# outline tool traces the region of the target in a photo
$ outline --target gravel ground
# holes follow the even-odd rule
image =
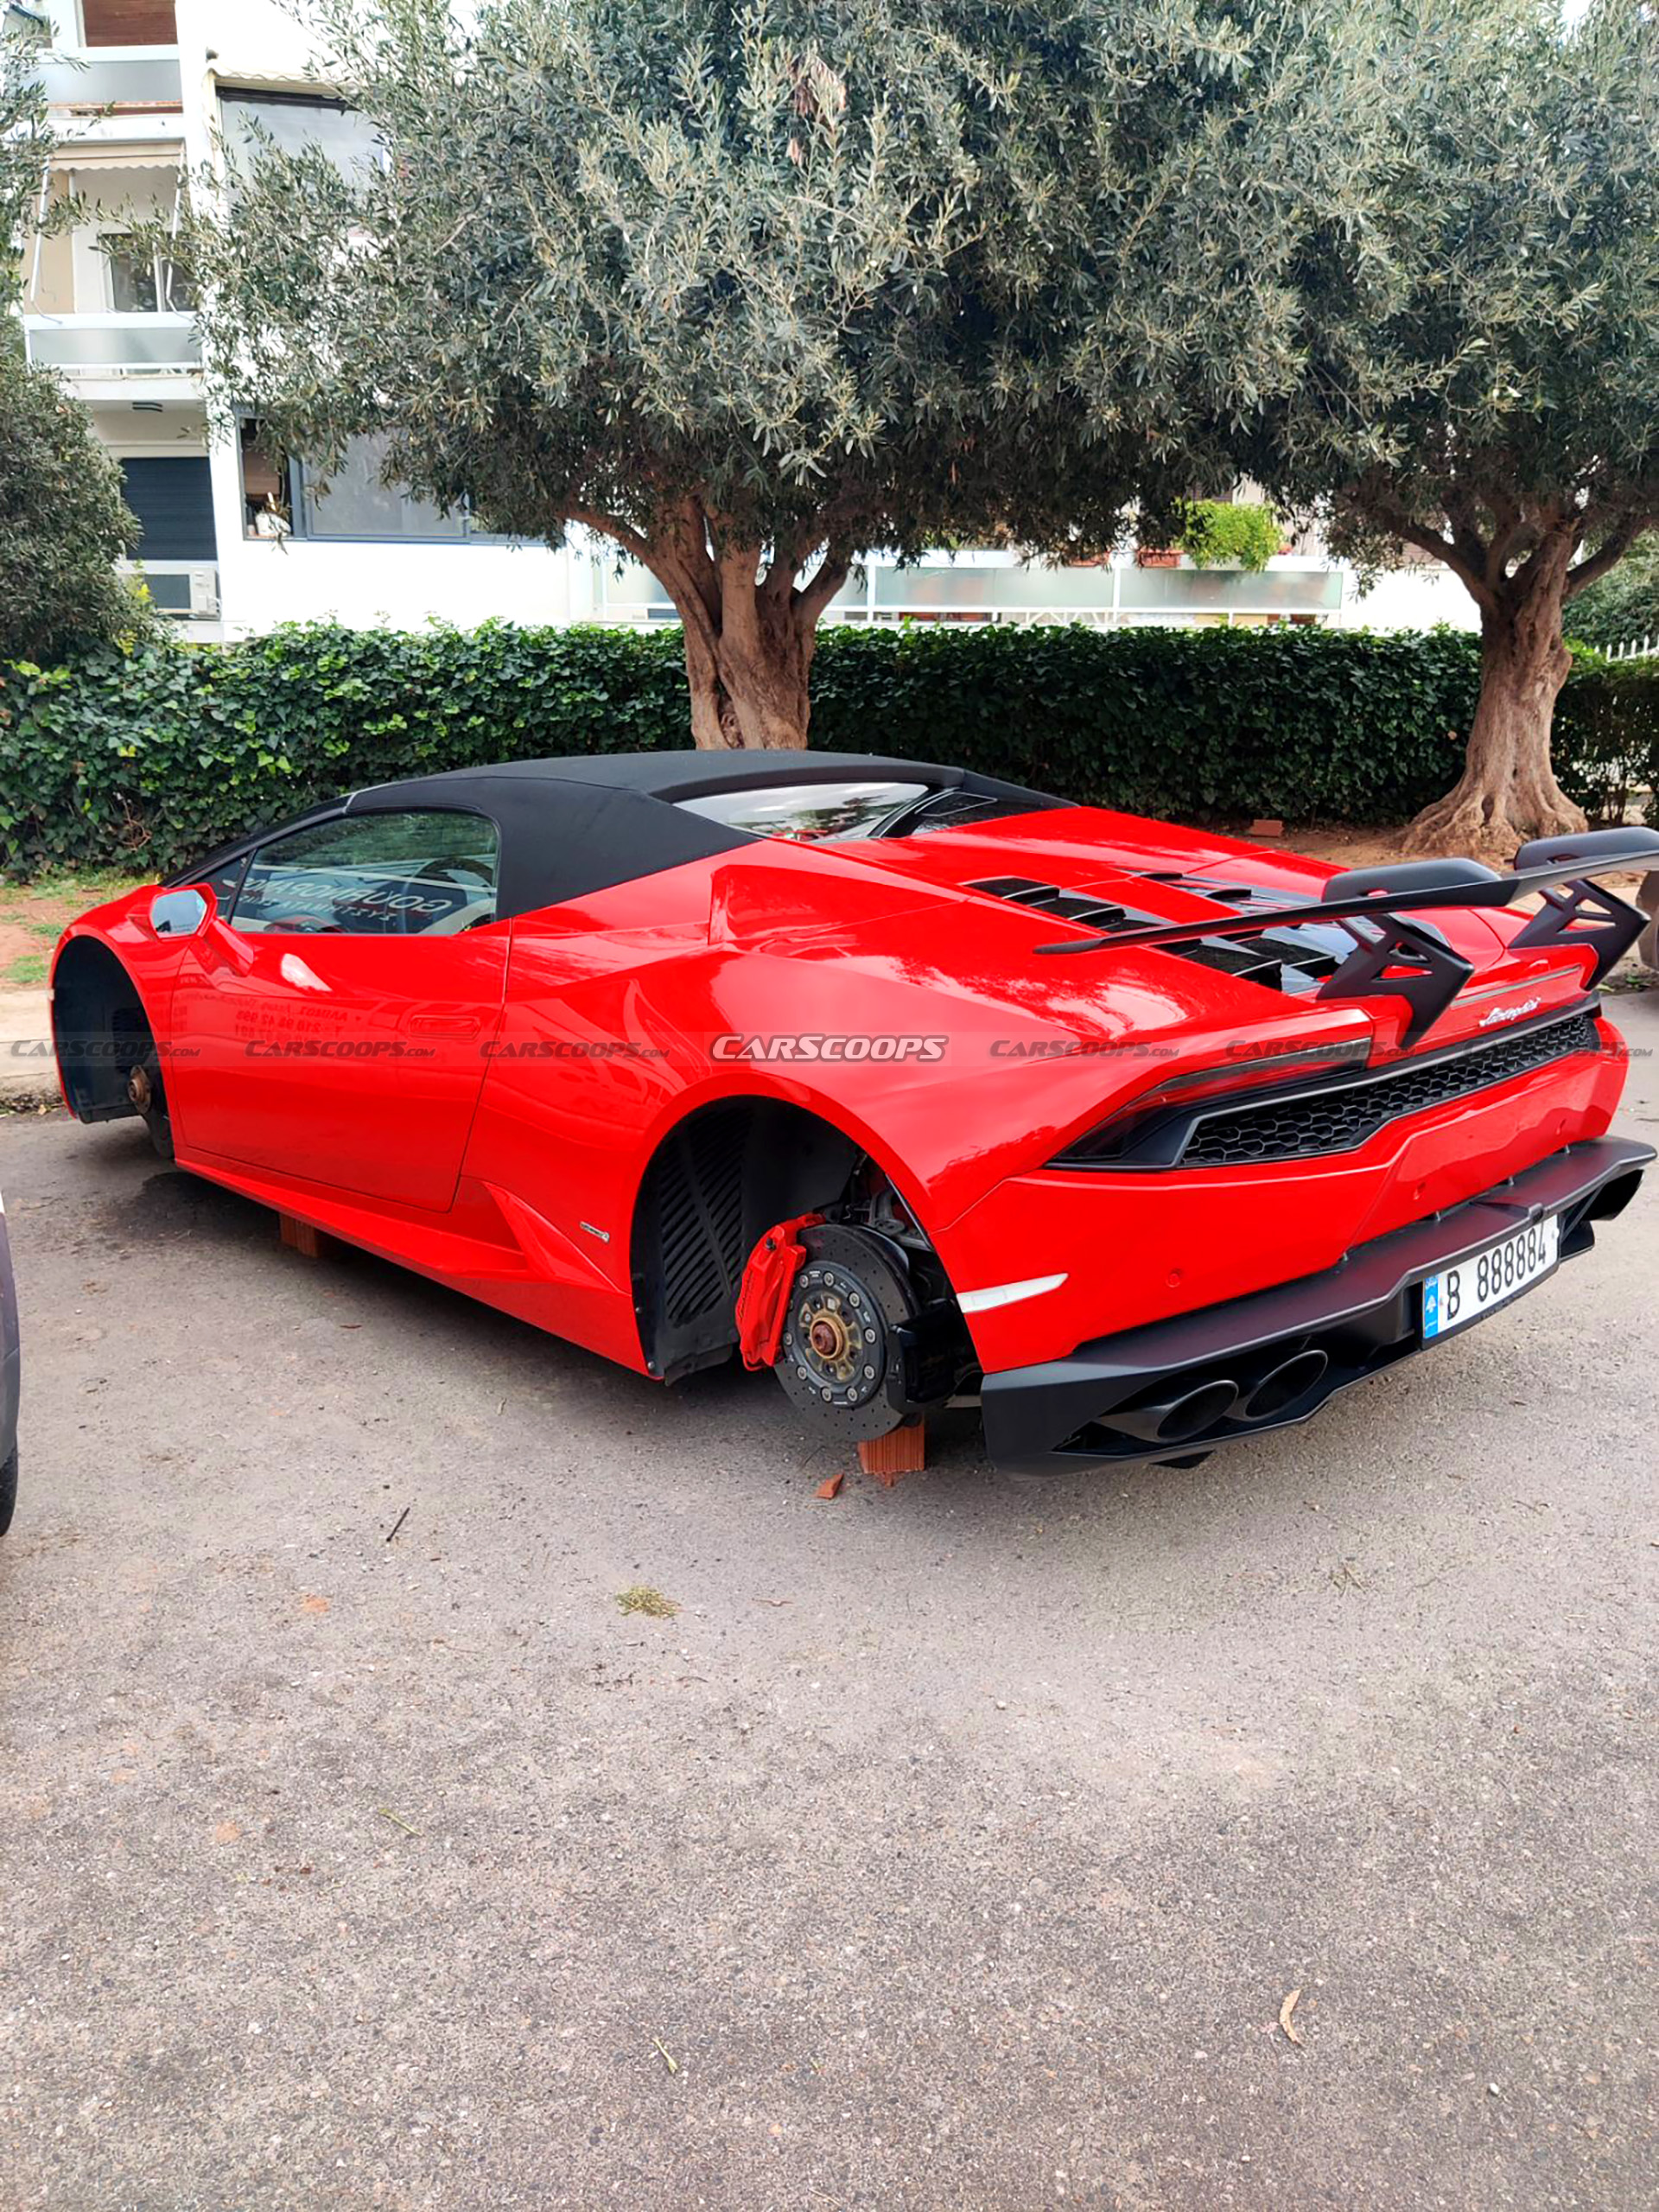
[[[716,1376],[671,1395],[360,1255],[302,1262],[257,1208],[161,1166],[130,1123],[85,1130],[54,1116],[0,1131],[26,1334],[22,1499],[0,1560],[0,2204],[24,2208],[830,2208],[1616,2207],[1654,2203],[1654,1745],[1656,1195],[1650,1190],[1597,1250],[1471,1336],[1341,1400],[1312,1426],[1180,1471],[1014,1483],[987,1471],[965,1417],[920,1478],[815,1498],[828,1470],[770,1382]],[[1637,1059],[1626,1128],[1659,1128],[1659,995],[1619,1003]],[[668,1593],[672,1618],[625,1613],[617,1593],[639,1584]]]

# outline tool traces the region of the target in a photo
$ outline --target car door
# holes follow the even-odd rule
[[[222,907],[191,939],[173,991],[168,1086],[177,1140],[183,1151],[274,1171],[375,1198],[438,1210],[451,1205],[504,995],[510,924],[496,918],[499,833],[476,811],[429,808],[356,811],[292,830],[255,850],[236,880],[214,884]]]

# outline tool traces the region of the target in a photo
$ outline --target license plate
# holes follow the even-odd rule
[[[1422,1332],[1425,1342],[1441,1337],[1465,1325],[1526,1290],[1553,1271],[1559,1261],[1559,1217],[1551,1215],[1426,1279],[1423,1284]]]

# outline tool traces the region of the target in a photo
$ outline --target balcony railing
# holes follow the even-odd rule
[[[175,313],[106,312],[26,316],[24,322],[29,360],[73,375],[143,377],[188,374],[200,368],[200,350],[191,315]]]
[[[1081,623],[1103,628],[1329,619],[1340,611],[1343,574],[1325,561],[1285,561],[1256,573],[1229,569],[1140,569],[1127,560],[1071,569],[969,556],[957,563],[922,563],[903,569],[879,557],[866,563],[826,610],[826,623],[887,626],[909,621],[1024,626]],[[601,561],[596,575],[596,619],[641,628],[677,621],[679,616],[658,582],[639,565]]]
[[[42,57],[37,72],[51,106],[94,111],[143,111],[179,109],[181,102],[181,70],[177,48],[91,48],[73,54],[54,53]]]

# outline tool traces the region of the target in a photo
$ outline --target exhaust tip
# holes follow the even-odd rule
[[[1266,1420],[1286,1410],[1310,1391],[1324,1375],[1330,1363],[1325,1352],[1310,1347],[1271,1370],[1255,1387],[1241,1408],[1241,1418],[1249,1421]]]
[[[1237,1385],[1230,1379],[1218,1379],[1201,1385],[1172,1402],[1157,1426],[1156,1440],[1160,1442],[1181,1442],[1196,1436],[1223,1418],[1232,1406],[1237,1395]]]

